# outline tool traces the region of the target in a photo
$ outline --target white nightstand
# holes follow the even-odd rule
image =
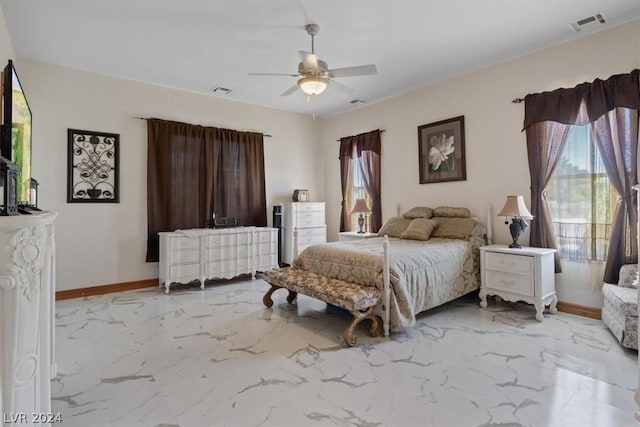
[[[353,232],[339,232],[338,239],[338,241],[343,241],[360,240],[364,239],[377,237],[377,233],[361,233],[355,232],[351,231]]]
[[[536,317],[537,321],[543,321],[543,312],[546,305],[550,305],[550,313],[556,313],[557,296],[555,290],[554,249],[527,247],[512,249],[505,245],[490,245],[480,247],[481,259],[481,287],[479,295],[481,300],[480,307],[487,308],[486,296],[491,295],[497,295],[509,301],[524,301],[534,305],[536,309]]]

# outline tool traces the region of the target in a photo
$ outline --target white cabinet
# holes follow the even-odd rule
[[[308,246],[326,242],[325,206],[325,202],[289,202],[283,204],[283,262],[287,264],[291,264],[294,258],[303,250]]]
[[[542,322],[545,305],[550,305],[550,311],[555,314],[557,300],[555,288],[554,249],[528,247],[518,248],[510,248],[505,245],[489,245],[480,248],[481,256],[481,287],[479,296],[481,300],[480,307],[487,308],[486,296],[491,295],[496,295],[510,301],[524,301],[534,305],[536,309],[536,319]]]
[[[188,283],[198,279],[203,290],[205,280],[217,278],[229,279],[242,274],[250,274],[255,277],[256,271],[263,271],[274,268],[278,268],[277,252],[278,240],[278,230],[274,228],[258,227],[239,227],[235,228],[179,230],[175,232],[164,232],[158,233],[160,237],[160,253],[159,286],[165,285],[165,293],[169,293],[171,283]]]
[[[377,237],[377,233],[373,233],[367,232],[363,233],[359,233],[355,231],[348,232],[338,232],[338,241],[349,241],[360,240]]]
[[[55,282],[55,260],[54,223],[57,213],[43,213],[41,214],[0,217],[0,413],[3,417],[2,425],[24,424],[34,425],[32,414],[51,414],[51,380],[56,374],[54,350]],[[41,419],[39,424],[49,425],[53,420]]]

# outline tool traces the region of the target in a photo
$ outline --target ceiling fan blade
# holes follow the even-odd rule
[[[276,73],[248,73],[248,75],[253,76],[282,76],[299,77],[299,75],[298,74],[294,74]]]
[[[350,94],[353,93],[353,89],[352,89],[345,85],[335,80],[330,80],[330,82],[328,86],[328,88],[340,93],[341,95],[345,96]]]
[[[298,51],[299,56],[302,60],[303,64],[306,69],[318,69],[319,67],[318,60],[318,56],[315,54],[310,52],[302,51]]]
[[[328,69],[329,77],[334,77],[338,78],[343,77],[362,76],[367,75],[373,75],[377,74],[377,68],[374,64],[367,65],[357,66],[341,68],[330,70]]]
[[[296,84],[288,89],[280,95],[281,97],[285,96],[289,96],[290,95],[298,90],[298,85]]]

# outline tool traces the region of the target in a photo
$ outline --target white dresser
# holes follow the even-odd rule
[[[59,415],[51,413],[51,380],[56,374],[54,346],[55,288],[55,257],[54,224],[57,213],[41,213],[41,214],[0,217],[0,413],[3,417],[1,425],[49,425],[60,422]]]
[[[206,279],[218,278],[230,279],[242,274],[251,274],[254,278],[256,271],[264,271],[278,267],[278,230],[274,228],[260,227],[238,227],[221,229],[193,229],[159,233],[160,245],[159,286],[165,286],[165,292],[169,293],[171,283],[188,283],[198,279],[202,290]]]
[[[529,247],[511,248],[505,245],[489,245],[480,248],[481,258],[481,287],[479,295],[481,302],[481,307],[487,308],[487,295],[497,295],[509,301],[524,301],[534,305],[536,309],[536,319],[542,322],[545,305],[550,305],[550,312],[555,313],[557,300],[555,288],[554,254],[555,249]]]
[[[295,257],[306,247],[312,245],[326,242],[325,202],[288,202],[283,204],[283,262],[290,265]]]

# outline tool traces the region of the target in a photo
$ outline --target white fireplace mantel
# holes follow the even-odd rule
[[[41,420],[34,420],[30,418],[33,413],[51,413],[51,380],[56,374],[53,346],[54,337],[55,259],[54,222],[58,214],[47,212],[42,214],[0,217],[0,412],[3,416],[2,425],[9,425],[12,416],[27,415],[17,422],[27,425],[42,424]]]

